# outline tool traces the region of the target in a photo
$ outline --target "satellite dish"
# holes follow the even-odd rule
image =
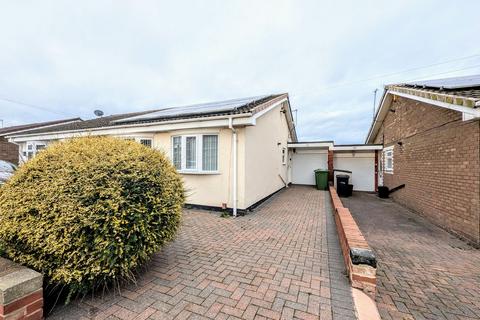
[[[100,117],[104,115],[104,112],[100,110],[95,110],[94,113],[97,117]]]

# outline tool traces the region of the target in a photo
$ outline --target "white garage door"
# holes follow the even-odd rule
[[[334,169],[339,169],[352,171],[352,177],[350,183],[354,185],[354,190],[363,191],[374,191],[374,183],[375,175],[374,171],[375,159],[375,153],[358,153],[354,154],[350,153],[334,153]]]
[[[328,160],[328,156],[326,151],[313,151],[297,150],[297,152],[292,154],[292,183],[294,184],[315,185],[314,170],[319,169],[327,169],[328,165],[327,160]]]

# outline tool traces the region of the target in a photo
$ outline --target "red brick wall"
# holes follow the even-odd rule
[[[358,226],[352,216],[348,208],[344,207],[334,187],[333,186],[329,186],[330,195],[334,212],[335,221],[344,260],[352,287],[360,289],[373,297],[375,296],[376,286],[376,266],[374,267],[364,264],[353,264],[351,254],[351,249],[361,249],[371,251],[371,249]]]
[[[480,151],[480,128],[478,120],[463,122],[461,113],[400,97],[396,97],[391,108],[394,112],[389,112],[379,133],[375,139],[375,143],[382,143],[386,146],[394,145],[393,174],[384,173],[384,184],[390,188],[403,184],[407,187],[392,194],[392,198],[426,217],[436,224],[476,244],[480,244]]]
[[[18,164],[19,156],[19,150],[18,146],[12,143],[9,143],[5,138],[1,137],[0,138],[0,160],[3,160],[8,161],[15,164]]]

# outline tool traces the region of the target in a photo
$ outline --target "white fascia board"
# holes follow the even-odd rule
[[[252,119],[252,123],[249,125],[256,125],[256,120],[260,117],[279,106],[280,106],[285,102],[287,102],[288,107],[288,111],[291,116],[291,108],[288,96],[274,103],[270,106],[265,109],[262,110],[257,113],[253,114]],[[287,114],[285,114],[286,120],[288,124],[289,120],[293,128],[293,133],[292,133],[289,127],[289,131],[291,135],[294,140],[297,140],[297,136],[295,128],[295,124],[293,123],[293,119],[289,119]]]
[[[332,149],[334,145],[333,142],[307,142],[305,143],[288,143],[288,148],[323,148]]]
[[[378,130],[378,128],[381,124],[382,123],[385,112],[385,107],[383,107],[387,104],[390,104],[392,99],[391,96],[387,90],[385,90],[381,99],[380,104],[370,129],[365,142],[367,143],[371,143],[372,135],[377,134]]]
[[[464,113],[465,113],[474,117],[480,117],[480,110],[474,108],[462,106],[441,101],[435,100],[430,99],[397,91],[393,89],[389,89],[388,93],[399,96],[414,100],[425,103],[430,104]]]
[[[287,101],[287,97],[276,102],[270,106],[265,109],[262,110],[257,113],[254,114],[252,118],[253,118],[254,121],[256,121],[256,119],[262,116],[283,103]]]
[[[188,121],[182,120],[176,120],[167,122],[155,123],[146,123],[130,125],[126,125],[112,126],[100,128],[84,129],[59,132],[30,134],[21,136],[11,136],[7,137],[10,142],[21,142],[35,140],[53,140],[92,135],[125,135],[143,133],[150,133],[189,129],[203,128],[224,127],[228,127],[229,118],[232,118],[233,126],[247,126],[256,125],[250,113],[245,114],[231,115],[218,117],[204,118],[199,118],[194,121],[190,119]]]
[[[398,96],[421,102],[457,111],[462,113],[462,119],[465,121],[477,118],[480,118],[480,109],[462,106],[441,101],[429,99],[427,98],[398,91],[393,88],[389,88],[385,93],[371,129],[368,134],[366,141],[367,143],[371,142],[372,136],[376,134],[387,113],[392,100],[392,96]]]
[[[334,146],[333,149],[335,151],[369,151],[382,150],[384,146],[380,145],[360,145],[358,146]]]

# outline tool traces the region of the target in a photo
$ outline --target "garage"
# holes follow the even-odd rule
[[[301,143],[291,143],[289,146],[291,157],[291,181],[293,184],[310,185],[315,185],[314,170],[319,169],[328,169],[328,152],[329,148],[333,147],[333,142],[303,142]]]
[[[337,170],[342,170],[351,171],[350,183],[353,184],[353,190],[360,191],[367,191],[371,192],[375,191],[375,158],[376,154],[375,151],[369,150],[351,150],[351,147],[344,147],[336,146],[334,149],[333,159],[334,169]],[[337,171],[334,173],[342,173],[341,171]]]
[[[289,144],[291,159],[291,180],[292,184],[315,185],[314,172],[315,169],[329,169],[328,163],[329,151],[331,155],[333,164],[329,170],[334,170],[335,175],[348,172],[350,176],[350,183],[353,184],[353,190],[373,192],[376,188],[376,152],[382,149],[382,145],[335,145],[329,141],[324,141],[320,142],[301,142]]]

